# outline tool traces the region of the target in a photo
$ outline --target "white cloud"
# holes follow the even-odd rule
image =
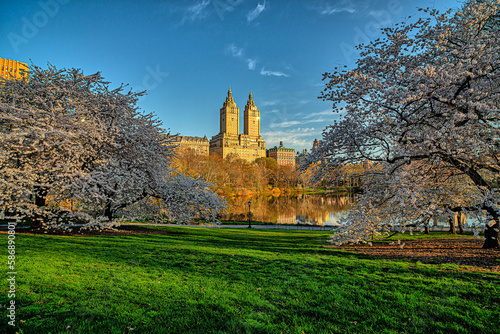
[[[222,21],[224,18],[224,14],[227,12],[232,12],[235,8],[237,6],[243,2],[243,0],[224,0],[226,1],[214,0],[213,5],[217,14]]]
[[[255,70],[256,65],[257,61],[256,59],[247,59],[246,62],[247,60],[248,69],[253,70]]]
[[[244,59],[245,52],[243,48],[238,47],[233,43],[225,47],[225,54],[242,60],[243,61],[245,61],[249,70],[255,70],[257,62],[258,62],[257,59],[248,58]]]
[[[306,119],[318,116],[331,115],[333,116],[334,115],[332,110],[324,110],[326,111],[317,112],[308,114],[303,117],[306,118]]]
[[[269,101],[264,101],[258,104],[263,107],[268,106],[273,106],[279,103],[279,101],[277,100],[273,100]],[[275,109],[270,112],[275,112],[279,110]]]
[[[302,124],[311,123],[316,123],[325,122],[329,123],[333,120],[336,115],[332,110],[326,110],[324,111],[307,114],[303,118]]]
[[[351,14],[356,12],[356,10],[350,0],[342,0],[338,1],[338,0],[331,3],[327,3],[319,7],[317,7],[317,9],[321,15],[332,15],[340,13],[351,13]]]
[[[257,58],[244,58],[245,54],[245,50],[243,48],[237,47],[233,42],[225,47],[224,54],[228,55],[246,62],[247,66],[249,70],[255,70],[258,62]],[[260,72],[261,75],[270,76],[289,77],[289,75],[279,71],[268,71],[263,67]]]
[[[243,48],[239,48],[234,45],[236,44],[231,44],[226,47],[225,52],[228,55],[239,58],[243,56],[244,52]]]
[[[267,111],[265,112],[269,114],[270,113],[278,113],[281,111],[278,109],[273,109],[269,111]]]
[[[276,71],[269,71],[262,68],[260,72],[261,75],[270,76],[276,76],[281,77],[281,76],[285,77],[289,77],[290,76],[282,72]]]
[[[266,3],[265,0],[263,4],[261,4],[259,3],[256,8],[251,11],[247,14],[247,21],[250,22],[257,18],[265,9],[266,7]]]
[[[302,148],[312,147],[312,138],[321,136],[321,131],[319,131],[314,128],[299,128],[280,131],[273,130],[266,132],[262,132],[262,135],[266,141],[268,147],[273,147],[274,145],[278,145],[280,141],[283,141],[285,147],[295,148],[296,150]]]
[[[283,121],[285,122],[278,123],[274,123],[270,124],[270,127],[290,127],[292,126],[301,124],[303,122],[295,121]]]
[[[328,119],[320,117],[320,118],[309,119],[305,118],[305,119],[298,121],[300,120],[285,121],[278,123],[271,123],[270,126],[273,127],[283,127],[281,128],[291,127],[297,125],[310,123],[331,122],[332,120],[333,119]],[[333,117],[333,112],[332,115]]]
[[[333,14],[345,12],[352,13],[356,12],[356,10],[352,8],[338,8],[326,7],[328,8],[324,8],[321,12],[322,15],[331,15]]]
[[[309,120],[305,122],[303,123],[312,123],[325,122],[329,120],[322,118],[318,118],[316,119]]]
[[[338,112],[333,112],[333,109],[328,109],[323,111],[310,113],[303,115],[305,122],[316,122],[327,121],[331,121],[334,117],[338,119],[339,115],[343,114],[345,110],[345,106],[344,108],[343,106],[338,109]],[[323,116],[331,116],[329,117],[321,117]],[[311,120],[312,118],[316,118],[315,120]]]
[[[195,4],[186,8],[184,18],[183,16],[182,22],[189,21],[193,21],[207,17],[208,13],[207,8],[211,1],[209,0],[203,0]]]

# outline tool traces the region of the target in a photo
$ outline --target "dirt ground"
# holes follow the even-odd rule
[[[500,249],[482,249],[483,238],[465,237],[463,238],[452,238],[417,240],[404,240],[404,246],[402,240],[399,245],[396,239],[383,242],[375,243],[371,246],[367,244],[359,245],[347,245],[332,248],[348,250],[389,259],[408,259],[415,260],[425,263],[450,263],[462,266],[464,270],[485,270],[489,271],[500,272]]]

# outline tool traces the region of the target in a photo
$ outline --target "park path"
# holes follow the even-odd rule
[[[252,225],[251,229],[276,229],[299,230],[304,230],[327,231],[331,231],[336,228],[332,226],[322,226],[290,225]],[[248,225],[235,224],[227,225],[229,224],[211,225],[184,225],[162,224],[127,224],[125,223],[120,226],[170,226],[193,227],[220,228],[248,228]]]

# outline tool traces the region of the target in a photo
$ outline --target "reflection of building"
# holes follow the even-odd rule
[[[248,218],[248,202],[251,201],[252,221],[268,222],[272,223],[296,225],[339,226],[339,220],[344,217],[357,200],[352,194],[342,195],[316,195],[300,194],[292,197],[288,196],[272,197],[233,197],[227,198],[229,205],[227,213],[222,216],[222,220],[233,220],[246,221]]]
[[[244,111],[244,134],[239,134],[239,109],[233,99],[231,89],[229,89],[227,97],[220,111],[220,133],[210,139],[210,154],[218,155],[224,158],[231,154],[235,154],[240,158],[252,162],[258,158],[266,156],[266,143],[260,135],[260,112],[254,103],[252,94],[250,93],[248,101]]]
[[[29,69],[28,64],[8,59],[0,58],[0,76],[6,79],[21,79],[28,80],[29,74]]]
[[[280,214],[277,219],[276,224],[296,224],[296,215],[294,214]]]
[[[280,142],[280,147],[276,147],[272,148],[267,151],[267,157],[273,158],[273,159],[277,160],[278,164],[282,166],[292,166],[292,168],[295,164],[295,149],[283,147],[283,142]]]
[[[172,141],[172,144],[176,146],[175,149],[177,151],[187,150],[189,149],[193,150],[196,154],[205,156],[209,156],[209,142],[206,136],[202,138],[198,137],[180,136],[176,135],[171,137]]]
[[[319,212],[311,213],[305,213],[302,215],[297,216],[297,221],[298,219],[299,223],[311,225],[316,225],[323,226],[330,221],[330,211],[317,211]]]

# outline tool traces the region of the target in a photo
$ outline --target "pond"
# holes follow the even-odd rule
[[[226,199],[229,204],[228,212],[220,218],[223,220],[247,221],[249,209],[248,202],[251,203],[250,209],[252,214],[252,221],[256,221],[277,224],[299,225],[324,226],[339,226],[339,221],[355,204],[358,195],[349,193],[335,194],[301,194],[278,196],[256,196],[252,197],[244,196],[238,196]],[[433,229],[444,230],[449,229],[448,216],[439,215],[432,218],[431,226]],[[466,222],[474,224],[478,222],[477,218],[473,215],[466,216]],[[466,230],[471,229],[466,225]]]
[[[239,196],[226,199],[230,205],[228,209],[228,213],[222,217],[222,220],[228,220],[247,221],[249,209],[248,202],[251,203],[250,208],[252,215],[252,221],[256,221],[279,224],[300,224],[320,226],[338,226],[338,220],[355,204],[355,195],[351,194],[297,194],[297,195],[247,197]]]

